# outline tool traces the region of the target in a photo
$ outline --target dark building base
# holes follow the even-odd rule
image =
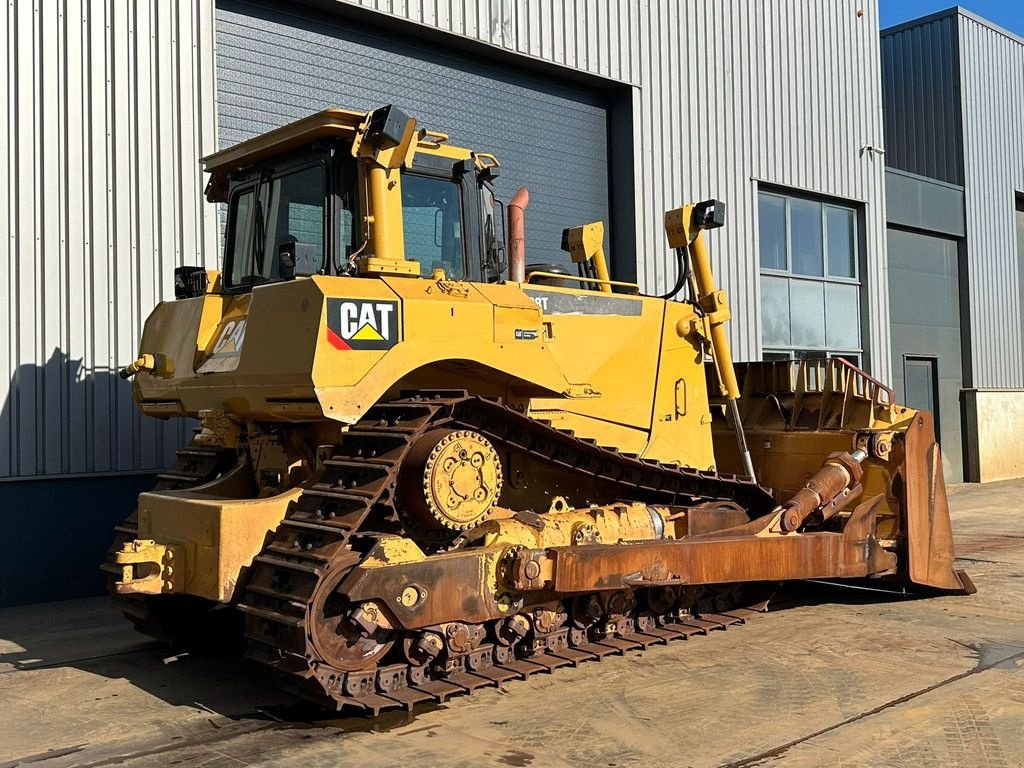
[[[152,488],[157,480],[154,475],[119,476],[16,481],[0,483],[0,518],[5,524],[0,540],[0,607],[97,595],[104,591],[105,579],[99,569],[112,540],[114,526],[132,513],[138,494]]]

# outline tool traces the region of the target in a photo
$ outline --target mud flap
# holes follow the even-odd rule
[[[941,461],[940,448],[935,439],[932,414],[919,411],[904,435],[905,450],[904,463],[901,471],[904,482],[907,544],[910,580],[914,583],[963,594],[973,594],[977,590],[964,570],[953,569],[955,556],[947,496]]]

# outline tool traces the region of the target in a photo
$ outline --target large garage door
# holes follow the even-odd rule
[[[890,228],[888,232],[888,264],[894,388],[899,399],[912,407],[933,411],[935,415],[944,461],[944,470],[947,481],[959,482],[963,479],[960,396],[962,388],[961,332],[957,241],[950,239]]]
[[[219,142],[221,149],[326,107],[366,110],[391,102],[419,120],[422,126],[450,134],[451,143],[496,154],[503,165],[497,191],[506,202],[521,185],[531,189],[531,201],[527,216],[527,249],[529,262],[567,259],[559,250],[562,228],[599,219],[608,222],[608,170],[606,106],[602,93],[502,65],[489,65],[461,53],[449,51],[345,18],[251,2],[220,0],[217,4],[217,61]]]

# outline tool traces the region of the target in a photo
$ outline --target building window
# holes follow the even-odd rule
[[[762,342],[764,360],[795,359],[841,356],[859,365],[861,361],[860,282],[858,252],[857,212],[855,208],[815,198],[763,191],[759,193],[759,256],[761,272]]]

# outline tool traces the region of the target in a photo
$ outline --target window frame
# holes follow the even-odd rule
[[[788,194],[772,190],[762,190],[757,190],[759,230],[760,228],[760,198],[764,196],[782,200],[784,204],[784,221],[786,269],[782,270],[761,266],[760,251],[758,251],[758,267],[761,274],[825,282],[838,282],[861,285],[859,226],[859,211],[857,207],[843,204],[824,198],[801,194]],[[817,203],[821,205],[820,219],[822,239],[823,276],[811,275],[792,272],[792,247],[791,202],[794,198]],[[854,272],[854,277],[831,275],[829,271],[828,258],[828,233],[826,222],[828,208],[853,213],[852,243]],[[760,234],[757,242],[760,247]]]
[[[236,197],[249,190],[254,193],[261,174],[266,174],[262,184],[271,184],[282,177],[314,167],[320,167],[324,183],[323,188],[324,214],[322,224],[322,234],[324,247],[323,260],[323,275],[336,275],[337,247],[333,224],[340,205],[337,200],[340,169],[340,162],[328,152],[306,152],[289,158],[271,169],[260,167],[248,169],[231,180],[222,263],[222,279],[223,289],[226,294],[238,294],[248,292],[263,285],[271,285],[286,281],[276,279],[263,283],[243,283],[236,285],[230,284],[234,263],[234,218],[231,212]],[[245,228],[247,235],[252,236],[251,224]]]
[[[460,188],[460,224],[462,229],[463,271],[463,280],[474,282],[482,282],[482,258],[484,251],[484,239],[478,175],[472,160],[460,160],[418,152],[415,156],[411,168],[402,170],[402,177],[409,175],[447,180],[453,182]],[[467,200],[471,200],[474,204],[467,204]],[[476,259],[470,256],[476,253]]]
[[[858,290],[858,335],[861,343],[857,348],[847,347],[840,349],[827,346],[789,346],[765,345],[763,341],[763,306],[759,319],[761,331],[760,346],[762,360],[767,355],[788,355],[790,359],[798,360],[797,353],[820,353],[824,358],[856,356],[859,365],[863,363],[865,354],[864,341],[863,292],[864,286],[861,260],[861,224],[862,210],[860,206],[831,198],[799,192],[792,193],[773,187],[757,188],[758,234],[758,289],[760,294],[762,285],[761,278],[765,276],[785,279],[789,281],[803,281],[822,284],[835,284],[856,286]],[[822,275],[810,275],[792,272],[792,246],[791,201],[795,199],[810,201],[820,204],[820,219],[822,238]],[[762,266],[760,250],[760,203],[762,196],[783,201],[786,266],[784,270]],[[834,276],[829,273],[827,214],[829,209],[853,213],[852,240],[854,277]]]

